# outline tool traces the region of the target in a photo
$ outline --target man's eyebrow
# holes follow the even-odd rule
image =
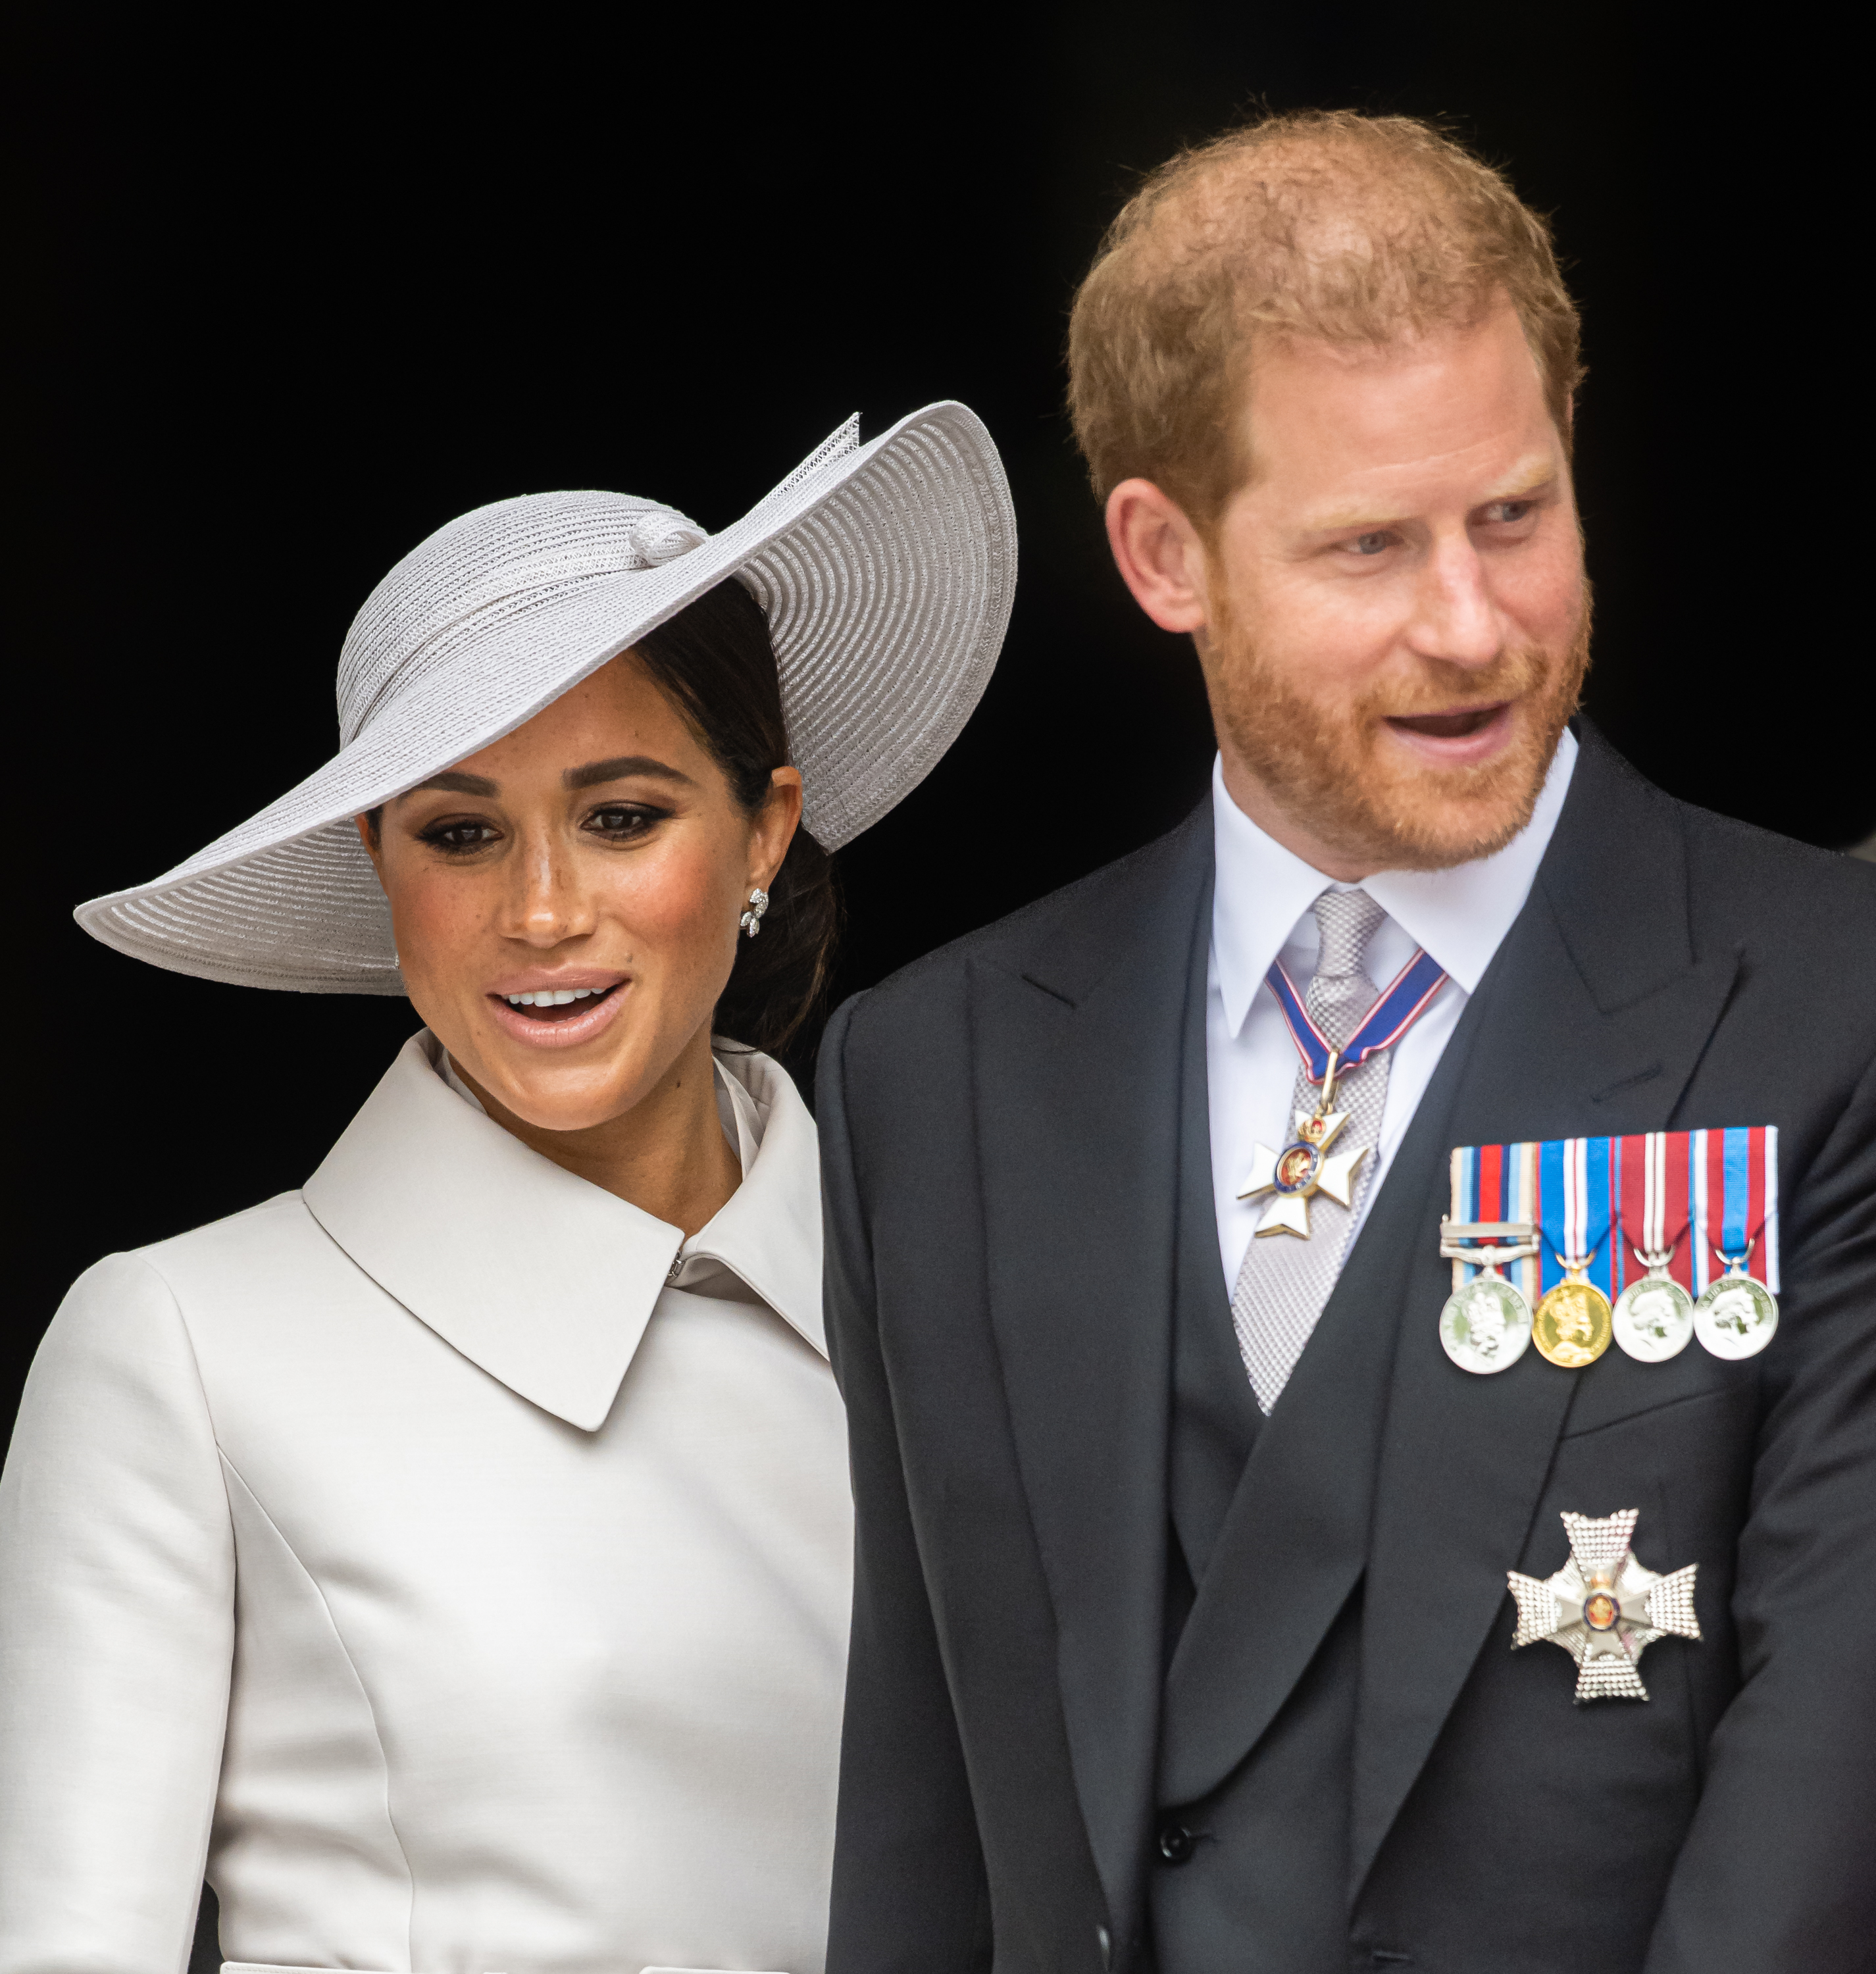
[[[1484,495],[1479,504],[1528,497],[1556,481],[1558,471],[1556,462],[1546,457],[1520,462],[1498,484]]]
[[[562,777],[563,785],[569,792],[633,776],[650,776],[694,786],[693,779],[677,769],[648,756],[627,756],[589,763],[566,771]]]
[[[1474,503],[1474,507],[1527,497],[1555,482],[1559,474],[1556,461],[1542,455],[1520,461]],[[1341,532],[1353,529],[1381,529],[1399,525],[1404,516],[1382,512],[1373,506],[1352,503],[1325,509],[1305,516],[1304,531],[1312,534]]]

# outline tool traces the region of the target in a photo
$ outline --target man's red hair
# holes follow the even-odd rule
[[[1260,341],[1286,336],[1376,346],[1477,320],[1502,297],[1515,309],[1540,372],[1552,415],[1568,445],[1570,397],[1581,379],[1579,316],[1560,274],[1547,221],[1520,202],[1504,176],[1428,123],[1335,111],[1277,114],[1178,155],[1150,175],[1113,221],[1074,302],[1069,336],[1070,412],[1098,497],[1136,475],[1154,481],[1206,528],[1252,469],[1254,441],[1235,417]]]

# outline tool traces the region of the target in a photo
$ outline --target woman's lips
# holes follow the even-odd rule
[[[1392,734],[1425,761],[1446,766],[1472,766],[1489,759],[1509,743],[1512,736],[1514,700],[1487,706],[1425,714],[1387,717],[1385,723]]]
[[[576,1046],[594,1038],[610,1025],[625,1000],[629,980],[592,992],[589,998],[559,1006],[517,1007],[500,993],[491,993],[484,996],[498,1028],[513,1039],[533,1048],[560,1048]]]

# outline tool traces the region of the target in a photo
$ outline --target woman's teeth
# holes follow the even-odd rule
[[[503,997],[513,1006],[556,1006],[564,1005],[608,990],[579,989],[544,990],[507,995]]]

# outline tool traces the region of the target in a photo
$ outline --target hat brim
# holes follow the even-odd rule
[[[537,607],[506,615],[484,639],[469,638],[324,766],[266,808],[155,881],[87,901],[74,916],[103,943],[156,966],[222,982],[303,992],[402,992],[388,908],[353,819],[500,739],[726,577],[740,576],[765,606],[777,656],[792,757],[804,777],[805,827],[826,849],[837,849],[877,820],[929,774],[969,719],[995,664],[1013,600],[1017,558],[1014,513],[994,441],[969,408],[949,401],[925,407],[865,446],[854,445],[851,421],[740,520],[687,553],[654,568],[592,578],[546,595]]]

